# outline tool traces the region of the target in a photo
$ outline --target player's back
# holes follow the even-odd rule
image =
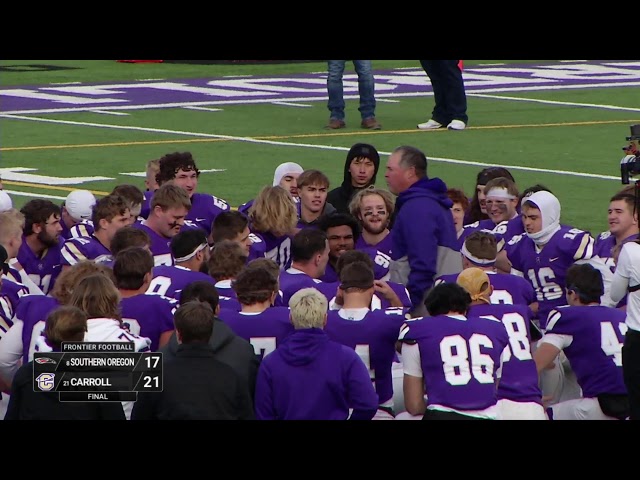
[[[166,332],[173,332],[174,328],[173,317],[178,305],[177,300],[160,295],[145,293],[122,299],[120,304],[122,312],[122,320],[130,332],[136,335],[149,338],[151,342],[150,350],[154,351],[158,350],[161,335]]]
[[[201,272],[193,271],[187,268],[179,266],[164,265],[154,266],[152,273],[153,278],[147,292],[164,296],[179,300],[181,291],[189,284],[196,281],[206,281],[215,285],[213,278],[206,274]]]
[[[61,305],[55,298],[41,295],[27,295],[22,298],[15,315],[15,317],[23,322],[22,333],[23,357],[23,364],[33,360],[33,355],[36,350],[36,346],[37,340],[44,330],[46,319],[50,312]]]
[[[263,357],[275,350],[278,344],[294,330],[293,326],[290,321],[290,312],[288,308],[284,307],[271,307],[259,313],[249,313],[237,312],[230,310],[220,310],[219,318],[223,321],[233,330],[235,334],[250,342],[254,348],[256,355]]]
[[[535,292],[530,282],[521,277],[514,275],[498,273],[487,271],[493,288],[493,292],[490,298],[491,304],[510,304],[529,305],[536,301]],[[434,286],[444,283],[456,283],[458,274],[441,275],[435,282]]]
[[[395,309],[368,311],[361,309],[342,309],[329,312],[325,331],[331,339],[354,349],[369,371],[372,380],[379,398],[380,405],[392,406],[393,392],[392,365],[396,356],[395,344],[401,327],[405,320],[403,308]]]
[[[501,376],[498,388],[498,397],[518,402],[531,402],[542,403],[537,370],[531,351],[530,314],[529,307],[522,305],[488,304],[470,306],[469,315],[499,320],[503,323],[509,336],[509,346],[502,359],[503,363]]]
[[[626,394],[627,390],[624,384],[622,372],[622,357],[621,350],[625,335],[628,328],[625,322],[626,315],[624,311],[613,308],[597,305],[590,306],[570,306],[562,307],[550,312],[545,337],[551,334],[567,336],[571,343],[563,349],[569,361],[585,397],[595,397],[600,394]]]
[[[289,299],[298,291],[304,288],[314,288],[321,292],[329,302],[335,296],[338,284],[323,282],[295,269],[289,269],[280,272],[279,279],[279,285],[283,303],[284,305],[288,305]]]
[[[500,359],[503,351],[508,344],[508,335],[504,326],[500,321],[459,315],[453,316],[442,316],[426,317],[406,321],[402,328],[400,338],[404,343],[417,343],[419,348],[421,364],[428,400],[428,406],[438,406],[459,411],[479,411],[487,409],[497,404],[496,373],[500,365]]]

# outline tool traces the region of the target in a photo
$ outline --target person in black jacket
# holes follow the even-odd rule
[[[346,158],[344,170],[344,179],[341,185],[328,193],[327,200],[339,213],[349,213],[349,204],[354,195],[360,190],[376,184],[376,177],[380,164],[380,157],[378,152],[374,146],[363,143],[357,143],[351,147]]]
[[[163,392],[140,392],[132,412],[131,420],[248,420],[254,418],[253,405],[245,383],[233,369],[215,358],[215,353],[209,344],[211,336],[216,334],[214,327],[214,313],[207,303],[192,301],[184,304],[175,312],[174,319],[177,340],[179,344],[174,358],[164,359],[163,372]]]
[[[235,334],[228,325],[218,318],[214,318],[214,334],[210,336],[209,345],[213,351],[216,359],[230,366],[239,376],[247,386],[250,397],[254,398],[256,379],[260,361],[255,354],[254,349],[249,342]],[[219,294],[213,285],[205,281],[196,281],[188,285],[181,293],[180,301],[182,305],[192,301],[204,302],[211,306],[215,316],[220,311],[219,300]],[[165,362],[171,359],[175,358],[179,345],[175,332],[166,346],[160,349],[163,354],[163,358]]]
[[[10,398],[4,420],[126,420],[121,402],[60,402],[58,392],[34,392],[33,368],[33,361],[21,366],[13,379]],[[76,342],[83,341],[87,328],[87,315],[77,307],[69,306],[62,306],[52,311],[46,319],[44,334],[45,339],[54,352],[60,352],[62,342]]]

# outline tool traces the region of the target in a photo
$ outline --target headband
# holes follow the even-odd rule
[[[485,197],[491,197],[503,199],[508,200],[516,199],[517,197],[513,195],[510,194],[506,188],[494,187],[486,193]]]
[[[481,259],[476,257],[468,251],[465,243],[463,245],[460,251],[468,260],[477,265],[486,266],[493,266],[497,259]]]
[[[185,262],[191,259],[199,252],[203,250],[209,246],[207,242],[200,244],[193,252],[183,257],[178,258],[174,258],[176,263],[180,263]]]

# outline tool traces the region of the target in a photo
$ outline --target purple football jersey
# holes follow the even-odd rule
[[[38,258],[28,245],[25,236],[18,252],[17,259],[31,279],[42,291],[46,295],[53,287],[54,283],[61,271],[61,249],[66,241],[60,236],[58,245],[45,249]]]
[[[239,301],[235,297],[231,297],[219,295],[219,305],[221,310],[230,310],[238,313],[241,309],[241,305]]]
[[[325,331],[331,339],[354,349],[367,368],[379,398],[379,404],[389,404],[393,397],[392,365],[396,356],[395,346],[401,327],[405,320],[403,309],[396,309],[368,311],[363,311],[359,309],[342,309],[329,312]]]
[[[355,244],[355,249],[358,250],[363,251],[369,255],[374,264],[374,273],[375,279],[380,280],[380,279],[387,280],[389,275],[389,269],[391,258],[392,237],[389,233],[382,241],[375,245],[371,245],[367,243],[361,235]]]
[[[247,263],[254,259],[258,258],[262,258],[266,256],[267,252],[267,245],[265,241],[262,236],[258,234],[250,233],[249,236],[253,243],[251,244],[249,255],[247,259]]]
[[[219,317],[223,321],[239,336],[250,342],[254,348],[255,353],[262,358],[276,349],[278,344],[292,332],[294,328],[290,320],[290,312],[288,308],[284,307],[270,307],[260,313],[243,313],[225,309],[220,311]]]
[[[60,305],[55,298],[41,295],[25,295],[21,300],[15,314],[15,318],[23,322],[22,338],[23,350],[23,364],[33,360],[33,354],[36,350],[36,342],[38,338],[42,333],[44,329],[46,319],[50,312]]]
[[[490,219],[487,219],[479,221],[463,226],[463,231],[458,239],[460,245],[463,245],[466,238],[474,232],[479,231],[488,233],[492,233],[494,229],[497,225]]]
[[[191,208],[186,216],[186,220],[190,220],[207,232],[207,236],[211,231],[211,226],[215,218],[221,213],[230,210],[230,206],[225,200],[209,194],[201,193],[194,193],[191,197]]]
[[[253,235],[259,238],[264,244],[264,257],[268,258],[276,262],[282,271],[290,267],[291,261],[291,237],[287,235],[277,237],[270,232],[260,232],[252,231]]]
[[[93,260],[97,263],[104,263],[113,261],[113,257],[110,250],[101,243],[94,235],[87,237],[82,237],[72,238],[66,241],[61,251],[61,261],[62,265],[74,265],[79,262],[85,260]]]
[[[67,227],[65,222],[61,219],[60,222],[61,228],[62,226],[62,231],[60,232],[60,236],[65,240],[72,237],[71,236],[70,228]]]
[[[68,238],[88,237],[94,234],[95,230],[93,222],[90,220],[82,220],[82,221],[73,226],[70,230],[70,237]]]
[[[531,283],[519,276],[486,271],[494,290],[490,298],[491,304],[505,304],[528,305],[536,301],[536,295]],[[435,280],[434,286],[443,283],[456,283],[458,274],[452,274],[450,275],[444,275]]]
[[[318,279],[321,281],[327,283],[340,283],[339,277],[335,269],[331,263],[327,263],[324,274]]]
[[[468,315],[501,321],[506,328],[509,338],[509,347],[502,358],[503,362],[502,373],[498,388],[498,399],[506,399],[518,402],[531,402],[542,403],[542,395],[539,385],[538,373],[530,350],[531,338],[529,327],[531,318],[531,313],[528,307],[524,305],[510,305],[506,304],[494,305],[483,304],[471,306]]]
[[[280,273],[279,280],[280,293],[282,297],[283,304],[287,307],[291,297],[298,291],[305,288],[314,288],[321,292],[326,297],[329,303],[335,297],[337,290],[338,284],[334,283],[326,283],[311,277],[305,273],[293,268],[290,268]]]
[[[143,193],[143,201],[141,207],[140,217],[144,219],[148,218],[148,216],[150,212],[150,202],[152,198],[154,193],[153,191],[145,190]]]
[[[189,222],[188,226],[196,226],[204,230],[208,235],[211,230],[211,226],[216,216],[220,213],[230,210],[229,204],[224,200],[209,194],[199,193],[194,193],[191,197],[191,207],[184,220]],[[150,203],[153,196],[153,192],[145,191],[140,216],[146,219],[150,212]]]
[[[13,320],[14,310],[11,302],[7,296],[0,294],[0,338],[8,331],[13,324]]]
[[[560,307],[550,313],[547,325],[546,333],[572,336],[571,344],[563,349],[566,356],[570,363],[585,398],[593,398],[601,394],[626,394],[627,392],[623,379],[622,358],[621,350],[625,335],[628,328],[625,323],[626,313],[618,309],[597,305],[591,306],[568,306]]]
[[[10,304],[13,313],[15,312],[19,304],[20,298],[30,293],[28,290],[22,283],[18,283],[10,279],[3,275],[2,284],[0,288],[0,296],[5,297]]]
[[[509,341],[506,329],[500,321],[480,318],[458,316],[454,317],[442,316],[420,318],[406,321],[401,330],[399,339],[403,342],[417,344],[419,349],[421,365],[429,405],[439,405],[459,411],[474,411],[486,409],[497,404],[496,373],[500,365],[501,356]]]
[[[402,303],[403,307],[410,308],[412,305],[409,294],[405,286],[399,283],[389,281],[386,282],[399,298]],[[380,294],[374,294],[374,300],[377,296],[380,300],[380,308],[385,309],[392,308],[390,302]],[[373,304],[373,298],[372,301]]]
[[[254,202],[254,199],[252,199],[239,206],[237,210],[246,216],[248,216],[249,212],[250,209]]]
[[[587,260],[593,257],[594,239],[586,232],[566,226],[562,226],[539,252],[532,239],[525,235],[513,237],[505,247],[513,269],[523,274],[524,278],[530,281],[536,293],[536,297],[539,304],[538,317],[542,328],[544,328],[548,313],[555,307],[566,304],[565,293],[565,278],[567,269],[577,260]]]
[[[157,351],[159,347],[159,341],[160,337],[164,332],[173,331],[174,327],[173,317],[176,310],[179,306],[177,300],[159,295],[145,293],[122,299],[120,304],[122,312],[122,321],[129,332],[135,335],[151,339],[150,351]]]
[[[497,241],[498,251],[501,251],[508,242],[514,237],[525,233],[524,225],[520,216],[517,216],[508,221],[502,222],[496,225],[492,232],[496,238]]]
[[[167,265],[174,265],[174,260],[170,246],[171,239],[163,236],[157,233],[147,226],[145,222],[141,222],[139,223],[134,223],[132,227],[144,230],[149,236],[151,240],[151,252],[154,258],[154,266]]]
[[[196,281],[205,281],[215,285],[213,278],[201,272],[193,271],[181,266],[174,266],[163,265],[154,267],[152,272],[153,278],[151,283],[146,293],[160,295],[172,298],[179,301],[181,291],[189,284]]]

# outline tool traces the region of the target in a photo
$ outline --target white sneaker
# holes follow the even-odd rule
[[[463,130],[466,128],[466,124],[463,122],[459,120],[453,120],[447,125],[447,129],[452,130]]]
[[[442,128],[444,127],[444,125],[432,119],[431,119],[426,122],[417,125],[418,130],[419,129],[426,130],[430,130]]]

